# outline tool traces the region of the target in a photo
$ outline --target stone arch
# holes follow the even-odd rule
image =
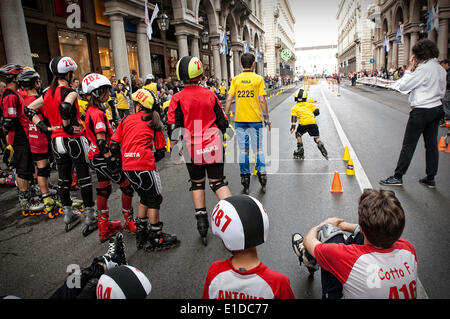
[[[410,1],[409,12],[409,18],[410,16],[409,22],[416,23],[420,21],[420,19],[421,5],[423,1],[419,0],[412,0]]]
[[[395,30],[394,31],[396,30],[399,24],[399,22],[402,22],[404,24],[406,20],[405,17],[405,12],[404,8],[402,4],[398,4],[396,8],[394,9],[394,13],[393,18]]]
[[[387,17],[384,17],[382,25],[382,34],[383,38],[386,34],[389,34],[389,25],[390,25]]]
[[[253,42],[255,50],[255,53],[257,50],[261,50],[260,45],[260,41],[259,36],[257,32],[255,32],[254,40]]]
[[[247,25],[244,25],[244,27],[242,33],[242,38],[243,42],[247,42],[250,46],[251,42],[250,33],[249,29]]]
[[[225,20],[225,24],[224,28],[226,31],[230,31],[230,41],[235,43],[239,41],[239,34],[237,24],[234,16],[230,13],[226,18]]]
[[[213,1],[211,0],[198,0],[196,4],[195,10],[196,14],[196,19],[198,22],[199,14],[199,9],[201,4],[203,8],[204,8],[206,12],[209,25],[209,33],[212,34],[218,34],[219,32],[219,25],[218,16],[217,16]]]

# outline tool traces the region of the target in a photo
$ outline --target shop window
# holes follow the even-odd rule
[[[139,71],[138,56],[137,43],[127,42],[128,60],[130,70],[130,74],[131,74],[132,70],[136,70],[138,73],[138,77],[139,75]]]
[[[152,68],[153,75],[157,78],[161,78],[165,77],[164,62],[164,55],[156,54],[151,54]]]
[[[74,32],[65,30],[59,30],[58,35],[60,51],[63,56],[68,56],[74,59],[78,66],[78,68],[75,73],[75,77],[79,78],[83,78],[86,73],[91,72],[91,67],[89,50],[87,38],[86,34],[78,32]]]
[[[100,62],[102,73],[102,74],[109,78],[114,75],[115,75],[114,67],[113,52],[111,46],[111,40],[108,38],[101,37],[97,37],[99,52]]]
[[[177,50],[173,49],[168,49],[168,57],[169,75],[167,76],[176,76],[176,65],[178,61],[178,54]]]
[[[39,0],[21,0],[22,6],[24,8],[36,10],[41,11],[41,7],[40,2]]]

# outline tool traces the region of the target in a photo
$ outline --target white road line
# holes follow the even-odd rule
[[[373,188],[359,160],[343,129],[336,115],[332,109],[323,91],[322,86],[320,86],[320,90],[328,110],[333,121],[339,136],[340,140],[344,147],[347,146],[349,151],[350,156],[354,164],[355,176],[358,182],[361,192],[366,188]]]
[[[268,163],[272,161],[275,162],[291,162],[295,161],[299,162],[310,161],[342,161],[342,159],[340,158],[329,158],[328,160],[324,159],[319,159],[321,158],[315,159],[310,159],[296,160],[292,158],[288,159],[268,159],[267,161]]]
[[[322,173],[318,172],[314,172],[308,173],[310,172],[304,173],[281,173],[278,172],[274,173],[267,173],[267,175],[333,175],[336,173],[334,172],[324,172]],[[341,172],[338,174],[346,174],[342,172]]]
[[[358,182],[358,183],[362,193],[365,188],[373,188],[360,162],[343,129],[336,115],[332,109],[324,93],[321,84],[320,86],[320,90],[323,98],[332,118],[341,141],[344,147],[347,146],[349,150],[350,156],[353,161],[355,173],[355,176]],[[429,299],[429,298],[419,278],[417,278],[417,295],[419,299]]]

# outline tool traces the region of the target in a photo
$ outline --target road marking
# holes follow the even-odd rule
[[[334,123],[340,139],[344,147],[348,145],[349,152],[351,157],[353,161],[355,171],[355,175],[362,193],[365,188],[373,188],[360,162],[343,129],[336,115],[332,109],[324,93],[321,84],[320,89],[321,93],[327,107]],[[417,297],[423,297],[421,299],[429,299],[429,298],[421,282],[417,276]]]
[[[318,172],[314,172],[308,173],[310,172],[304,173],[283,173],[276,172],[272,173],[267,173],[267,175],[333,175],[336,173],[334,172],[321,172],[323,173]],[[343,173],[345,176],[345,172],[341,172],[338,174],[342,175]]]
[[[296,160],[292,158],[290,159],[268,159],[267,162],[273,161],[276,162],[276,161],[283,162],[289,162],[296,161],[300,162],[307,161],[342,161],[342,159],[340,158],[333,158],[327,159],[329,160],[319,158],[317,159],[307,159],[299,160],[301,159]]]

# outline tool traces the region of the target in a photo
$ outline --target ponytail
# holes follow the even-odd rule
[[[149,128],[150,128],[155,131],[162,129],[163,124],[160,118],[160,116],[158,112],[153,110],[150,110],[143,108],[144,112],[149,114],[142,116],[142,120],[146,122],[150,121],[148,124]]]

